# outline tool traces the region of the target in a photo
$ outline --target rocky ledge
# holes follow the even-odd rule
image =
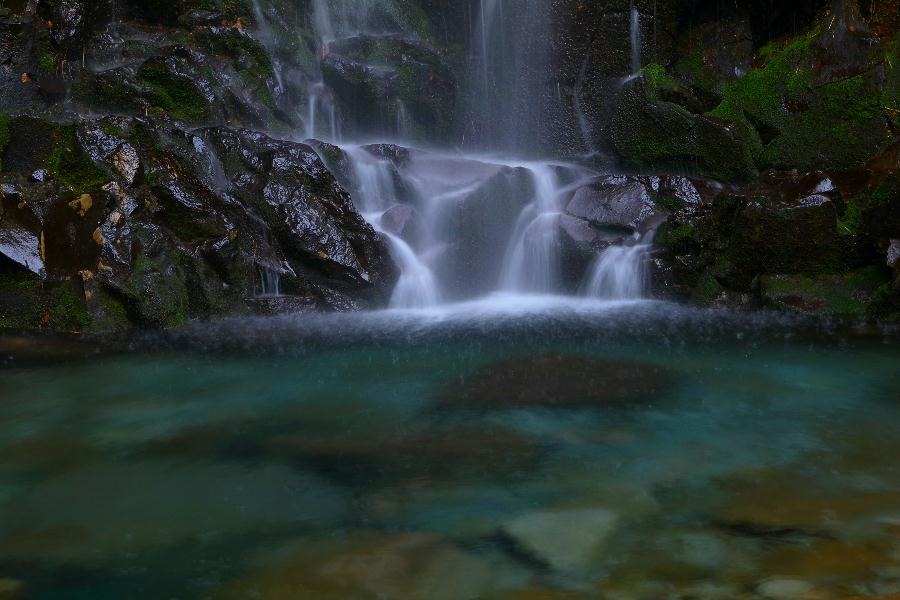
[[[260,133],[215,127],[189,131],[168,118],[114,117],[58,123],[23,116],[7,122],[8,139],[3,156],[2,208],[0,221],[0,327],[23,328],[46,327],[67,330],[108,330],[131,326],[162,327],[177,325],[190,318],[290,308],[355,309],[384,304],[397,275],[385,243],[356,211],[347,192],[336,182],[311,147],[300,143],[277,140]],[[290,298],[267,299],[265,295],[278,291]]]

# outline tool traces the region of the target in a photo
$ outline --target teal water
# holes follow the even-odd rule
[[[238,320],[109,343],[0,337],[0,579],[15,580],[25,598],[67,599],[172,598],[430,599],[505,598],[886,598],[900,589],[900,344],[882,335],[862,335],[772,315],[743,316],[683,309],[660,303],[572,303],[541,300],[516,306],[471,304],[452,310]]]

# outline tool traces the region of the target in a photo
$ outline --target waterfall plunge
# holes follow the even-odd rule
[[[552,166],[541,166],[529,167],[534,183],[535,197],[532,203],[524,209],[519,218],[504,263],[501,288],[508,291],[552,293],[558,290],[561,266],[561,259],[559,251],[559,219],[561,212],[558,199],[561,192],[559,182]]]
[[[409,244],[398,236],[384,230],[381,223],[384,212],[389,209],[398,197],[390,161],[374,156],[363,148],[355,147],[345,147],[344,151],[352,167],[357,207],[363,215],[389,242],[392,255],[402,273],[392,293],[390,308],[423,308],[438,305],[440,298],[437,283],[431,270],[419,257]]]
[[[612,300],[637,300],[645,297],[649,256],[652,250],[652,234],[648,234],[636,244],[611,246],[602,252],[594,262],[590,270],[590,276],[584,287],[584,295],[589,297]]]

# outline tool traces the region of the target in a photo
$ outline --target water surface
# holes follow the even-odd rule
[[[0,385],[0,576],[23,582],[26,598],[296,598],[327,599],[888,597],[900,591],[900,350],[889,337],[848,332],[781,316],[696,311],[656,302],[609,302],[496,296],[486,301],[425,310],[223,321],[131,339],[112,348],[90,341],[2,339]]]

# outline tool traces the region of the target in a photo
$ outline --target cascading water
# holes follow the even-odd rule
[[[281,295],[280,278],[279,273],[267,267],[258,266],[259,284],[259,290],[258,297],[277,297]]]
[[[360,147],[345,147],[343,149],[352,167],[357,207],[366,219],[390,242],[392,254],[399,267],[401,274],[393,292],[390,305],[393,308],[421,308],[437,305],[440,297],[437,284],[430,269],[413,250],[411,246],[399,236],[385,230],[382,224],[382,217],[397,199],[398,193],[393,178],[392,164],[387,160],[379,158]]]
[[[552,80],[550,65],[552,33],[550,28],[551,4],[548,0],[532,0],[522,3],[509,0],[480,0],[474,25],[475,31],[469,78],[471,91],[468,112],[468,145],[522,154],[536,154],[541,152],[545,136],[546,117],[560,100],[557,91],[557,83]]]
[[[358,210],[388,241],[401,275],[391,298],[392,308],[429,307],[443,301],[473,298],[490,292],[556,294],[572,286],[570,273],[564,283],[562,221],[573,192],[597,174],[583,167],[549,162],[511,160],[471,153],[451,155],[405,149],[401,161],[377,148],[341,143],[346,165],[334,170],[351,193]],[[560,83],[551,77],[551,0],[479,0],[472,22],[473,36],[465,110],[464,144],[474,149],[516,156],[543,155],[547,129],[564,99]],[[394,0],[312,0],[312,15],[322,61],[330,55],[333,45],[354,36],[413,35]],[[605,298],[640,297],[643,283],[641,250],[637,247],[611,247],[597,260],[586,287],[589,296]],[[354,140],[354,131],[342,131],[331,91],[323,80],[310,86],[305,121],[305,136],[337,143],[342,136]],[[398,98],[394,126],[381,134],[405,140],[413,126],[407,105]],[[632,10],[632,69],[640,71],[639,14]],[[577,98],[574,108],[585,140],[590,140],[590,132]]]
[[[633,245],[618,245],[610,246],[599,255],[590,269],[590,276],[584,287],[584,296],[610,300],[637,300],[645,297],[648,266],[648,262],[652,248],[652,234],[648,234]]]
[[[641,43],[640,20],[640,14],[638,9],[632,2],[630,12],[630,36],[631,58],[631,75],[637,75],[642,68],[641,61]]]
[[[559,249],[559,228],[558,223],[561,212],[558,199],[560,193],[558,180],[552,166],[541,165],[530,169],[534,183],[535,195],[534,201],[525,208],[520,216],[505,260],[501,288],[509,291],[550,293],[559,289],[560,258]]]

